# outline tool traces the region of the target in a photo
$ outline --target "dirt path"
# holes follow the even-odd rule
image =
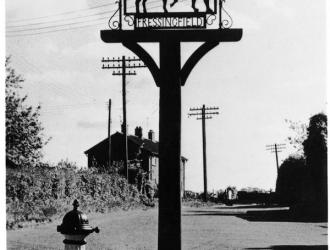
[[[280,249],[327,249],[327,223],[297,222],[289,222],[282,218],[268,216],[271,214],[285,212],[285,210],[250,207],[239,206],[231,207],[215,206],[211,207],[192,208],[184,207],[182,215],[182,243],[183,249]],[[87,239],[87,249],[157,249],[157,208],[148,210],[120,211],[104,215],[88,215],[91,226],[99,226],[101,233],[90,235]],[[58,221],[53,223],[36,227],[7,232],[7,249],[63,249],[63,236],[56,232],[56,226],[62,222]]]

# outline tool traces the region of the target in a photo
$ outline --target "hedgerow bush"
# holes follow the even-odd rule
[[[136,187],[127,183],[127,181],[115,172],[105,172],[101,173],[96,169],[78,170],[74,168],[64,168],[44,166],[31,168],[7,169],[6,178],[6,196],[7,224],[7,229],[23,226],[25,222],[40,222],[49,221],[58,216],[62,217],[67,212],[72,209],[72,203],[75,198],[81,203],[79,209],[86,213],[93,212],[107,212],[115,208],[124,208],[124,209],[142,204],[142,198]]]

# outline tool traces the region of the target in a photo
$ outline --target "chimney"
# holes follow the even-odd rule
[[[135,136],[136,136],[141,139],[142,139],[142,127],[139,127],[139,126],[135,128]]]
[[[149,130],[148,135],[148,139],[154,142],[155,140],[155,134],[153,130]]]

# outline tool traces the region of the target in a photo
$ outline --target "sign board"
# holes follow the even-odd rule
[[[145,14],[141,14],[135,15],[134,24],[134,29],[197,29],[206,28],[206,15],[203,13],[196,13],[198,14],[188,13],[178,15],[175,13],[169,13],[161,14],[163,13],[151,14],[153,15]]]
[[[223,20],[222,17],[222,13],[228,14],[223,8],[222,3],[226,0],[203,0],[203,2],[198,2],[198,9],[196,6],[196,0],[191,0],[191,7],[182,4],[182,0],[175,0],[167,7],[167,0],[165,0],[161,3],[152,2],[149,4],[147,0],[121,0],[117,0],[119,5],[118,9],[109,20],[109,27],[112,29],[122,29],[124,25],[127,29],[142,30],[168,30],[173,29],[177,30],[188,29],[205,29],[215,24],[218,25],[217,28],[230,28],[225,26],[231,23],[229,19]],[[175,4],[179,4],[178,8],[176,8]],[[117,13],[119,17],[117,20]]]

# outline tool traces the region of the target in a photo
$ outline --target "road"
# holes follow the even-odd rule
[[[278,250],[289,249],[327,249],[327,223],[305,222],[293,222],[280,215],[288,211],[284,208],[261,208],[257,206],[235,206],[231,207],[221,206],[213,206],[211,207],[183,207],[182,216],[182,245],[183,249],[272,249]],[[95,214],[89,215],[89,223],[93,226],[98,226],[102,231],[98,234],[93,234],[87,237],[87,249],[157,249],[157,216],[158,210],[156,208],[145,210],[118,211],[108,214]],[[54,222],[32,228],[28,228],[11,231],[7,231],[7,249],[64,249],[62,241],[64,236],[56,232],[56,227],[61,221]]]

